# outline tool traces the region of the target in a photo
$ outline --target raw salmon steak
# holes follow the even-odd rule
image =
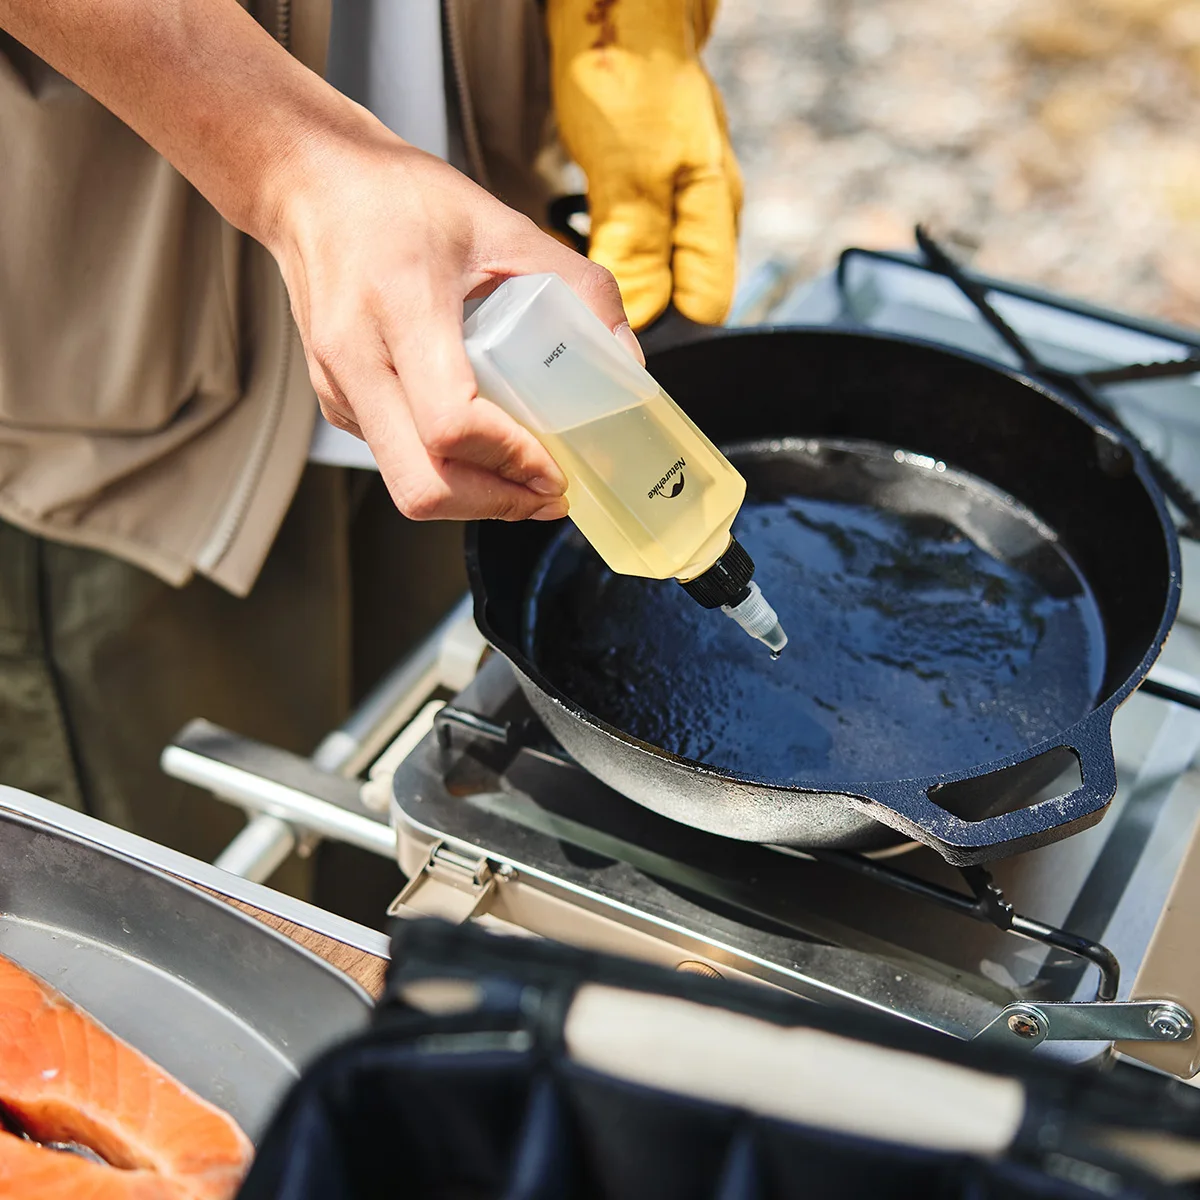
[[[234,1195],[252,1158],[252,1144],[228,1115],[190,1091],[137,1050],[120,1040],[50,985],[0,955],[0,1108],[9,1124],[16,1124],[32,1141],[0,1131],[0,1197],[60,1197],[71,1200],[226,1200]],[[104,1162],[97,1162],[36,1143],[66,1143],[89,1148]]]

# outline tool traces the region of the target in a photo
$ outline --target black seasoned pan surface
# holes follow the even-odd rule
[[[1093,708],[1105,668],[1104,626],[1084,578],[1052,531],[1011,497],[952,465],[898,448],[856,441],[781,440],[731,447],[728,455],[748,481],[748,494],[734,531],[756,562],[756,576],[792,639],[777,662],[721,614],[701,609],[679,587],[613,573],[570,525],[550,543],[540,561],[526,610],[525,651],[544,676],[588,712],[652,745],[723,771],[777,785],[929,776],[954,771],[1025,749],[1078,721]]]

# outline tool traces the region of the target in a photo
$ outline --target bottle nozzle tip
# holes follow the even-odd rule
[[[757,583],[750,582],[748,593],[739,604],[722,606],[722,611],[734,620],[751,636],[762,642],[776,658],[789,641],[778,620],[777,614],[763,596]]]
[[[772,629],[759,636],[759,640],[763,642],[771,652],[773,658],[778,658],[788,642],[788,636],[777,620]]]

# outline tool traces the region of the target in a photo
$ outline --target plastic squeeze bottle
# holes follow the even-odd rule
[[[495,290],[465,321],[465,345],[482,396],[496,404],[539,439],[566,475],[570,518],[614,572],[658,579],[674,577],[703,608],[719,608],[777,655],[788,641],[775,613],[753,580],[754,561],[730,534],[746,492],[746,481],[559,276],[543,274],[512,278]]]

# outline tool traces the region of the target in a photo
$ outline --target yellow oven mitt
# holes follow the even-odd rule
[[[586,174],[591,221],[590,256],[615,274],[633,328],[642,328],[660,315],[671,301],[684,316],[704,324],[720,324],[728,313],[734,291],[737,229],[743,183],[729,142],[722,100],[699,58],[718,0],[548,0],[547,13],[555,110],[563,145]]]

